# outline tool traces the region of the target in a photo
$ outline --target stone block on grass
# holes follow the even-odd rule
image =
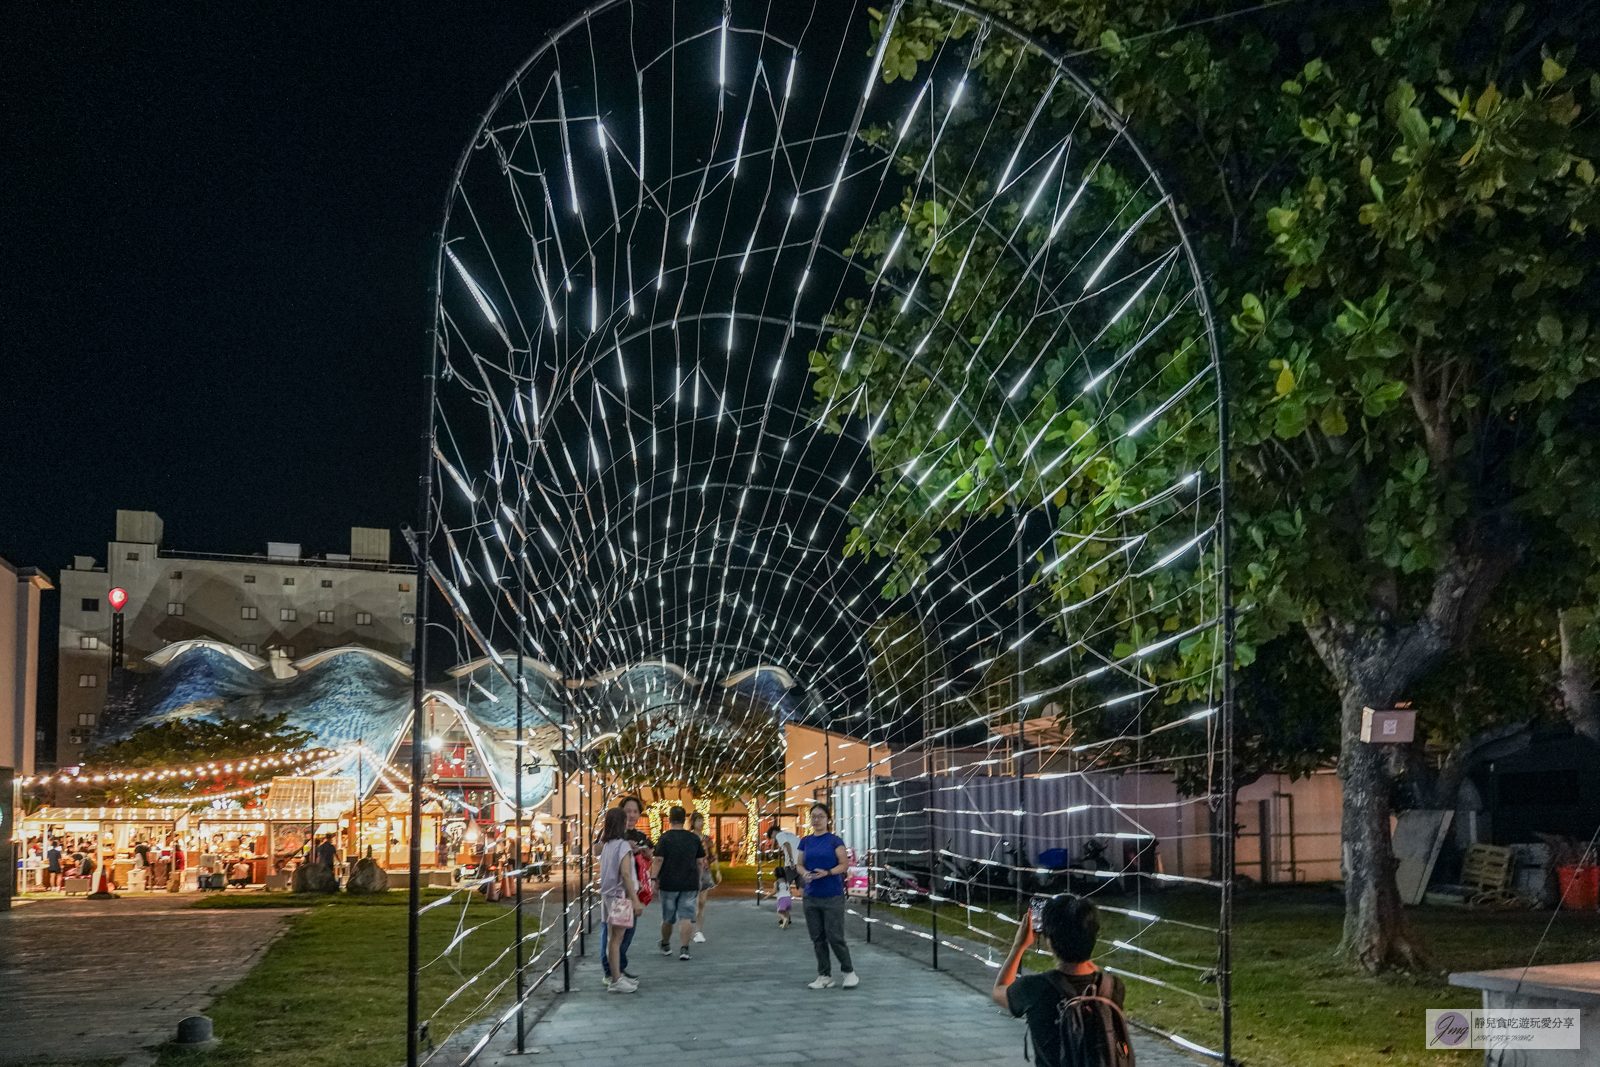
[[[388,881],[386,873],[370,855],[359,860],[352,869],[346,881],[345,892],[355,895],[379,894],[388,892]]]
[[[339,889],[338,879],[331,868],[324,867],[319,864],[301,864],[295,871],[292,884],[292,891],[296,893],[321,893],[328,894],[337,893]]]

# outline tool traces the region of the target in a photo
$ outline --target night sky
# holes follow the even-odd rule
[[[452,168],[485,105],[544,35],[582,6],[571,0],[528,4],[281,6],[11,3],[0,48],[5,206],[0,325],[5,371],[0,381],[0,557],[55,574],[78,553],[103,559],[118,507],[162,514],[169,548],[263,553],[267,540],[301,542],[307,554],[348,551],[350,525],[397,528],[413,518],[433,239]],[[55,603],[48,595],[40,719],[53,720]]]

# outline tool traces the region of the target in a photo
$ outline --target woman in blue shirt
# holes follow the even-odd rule
[[[843,973],[843,988],[853,988],[859,984],[843,934],[845,906],[844,876],[848,871],[848,860],[843,839],[829,831],[831,813],[828,806],[818,802],[810,810],[811,834],[801,838],[797,865],[804,887],[803,908],[807,926],[817,959],[818,977],[807,988],[820,990],[836,985],[831,973],[830,947],[838,959]]]

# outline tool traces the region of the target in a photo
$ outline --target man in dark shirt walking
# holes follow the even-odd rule
[[[701,873],[706,864],[706,854],[701,838],[685,829],[686,811],[680,806],[673,806],[668,813],[670,829],[661,836],[656,845],[651,871],[662,905],[661,950],[664,955],[669,955],[672,927],[676,921],[679,929],[680,961],[691,959],[689,945],[696,912]]]

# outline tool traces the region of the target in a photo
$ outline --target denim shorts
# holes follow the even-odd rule
[[[692,921],[696,918],[698,890],[680,891],[658,891],[662,906],[662,921],[669,924],[680,921]]]

